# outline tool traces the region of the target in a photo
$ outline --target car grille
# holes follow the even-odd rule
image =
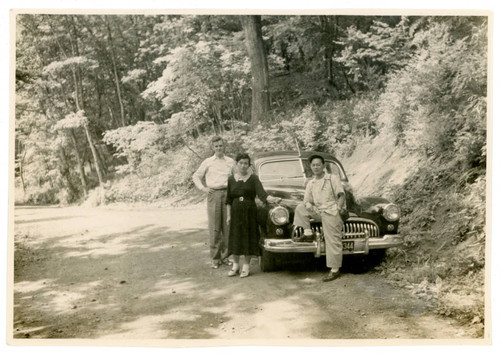
[[[345,238],[355,238],[359,237],[363,238],[365,236],[361,234],[368,233],[368,237],[372,238],[375,237],[380,237],[379,227],[375,223],[371,223],[360,221],[348,221],[344,223],[343,230],[345,234]],[[360,235],[362,236],[357,236]]]
[[[351,220],[344,223],[343,230],[343,239],[365,238],[365,232],[367,232],[369,238],[375,238],[380,237],[379,227],[373,222],[363,221],[359,221]],[[321,223],[312,223],[311,227],[315,233],[319,232],[323,235],[323,229]]]

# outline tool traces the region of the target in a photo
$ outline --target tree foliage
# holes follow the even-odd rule
[[[316,16],[261,16],[263,49],[269,68],[269,88],[270,110],[251,124],[252,83],[251,59],[247,50],[244,28],[240,16],[204,15],[36,15],[22,14],[17,16],[16,70],[16,178],[26,195],[39,190],[31,200],[75,202],[84,198],[87,191],[108,180],[168,176],[173,190],[190,185],[189,174],[193,171],[177,169],[176,156],[181,150],[192,166],[209,152],[202,142],[213,134],[224,135],[233,152],[241,150],[255,151],[302,147],[313,139],[324,149],[341,156],[352,152],[358,140],[382,134],[395,137],[395,142],[425,156],[452,160],[461,170],[476,169],[475,176],[486,167],[487,23],[482,17]],[[160,183],[168,190],[167,178]]]
[[[347,73],[352,79],[352,84],[357,86],[358,90],[370,91],[373,92],[383,87],[388,74],[405,67],[412,54],[412,44],[411,40],[415,29],[410,23],[408,17],[403,17],[399,23],[393,27],[384,22],[378,21],[374,21],[369,30],[365,32],[358,29],[354,26],[348,26],[346,36],[342,43],[343,48],[340,55],[334,59],[346,68]]]
[[[143,98],[155,99],[159,101],[167,116],[183,112],[188,119],[195,118],[190,129],[200,131],[212,129],[217,133],[229,126],[230,119],[244,121],[249,120],[246,110],[248,106],[249,76],[249,63],[243,51],[217,42],[209,42],[202,41],[195,43],[189,43],[173,49],[167,56],[156,59],[165,63],[166,68],[158,79],[150,84],[143,94]]]
[[[380,116],[391,132],[395,133],[399,142],[414,150],[420,150],[428,156],[438,156],[447,160],[452,158],[467,168],[480,165],[485,166],[487,75],[487,62],[486,41],[487,27],[485,23],[479,25],[471,37],[456,39],[449,33],[453,32],[448,23],[438,23],[432,24],[427,31],[417,34],[412,42],[416,49],[412,58],[404,68],[392,74],[389,79],[386,90],[381,97]]]

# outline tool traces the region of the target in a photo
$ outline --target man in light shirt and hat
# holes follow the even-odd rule
[[[346,199],[344,189],[338,176],[326,173],[324,168],[325,164],[324,158],[320,155],[311,155],[308,159],[313,174],[313,178],[308,183],[305,191],[304,202],[299,204],[295,210],[294,219],[293,223],[295,227],[300,227],[304,229],[304,236],[313,236],[310,223],[311,218],[322,221],[325,243],[327,267],[331,270],[321,279],[324,281],[331,281],[336,279],[341,275],[339,270],[342,265],[342,233],[343,221],[340,215],[340,209],[345,208]]]

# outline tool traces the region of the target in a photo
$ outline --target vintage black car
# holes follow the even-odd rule
[[[292,224],[295,207],[302,202],[307,182],[313,176],[307,158],[313,154],[318,154],[324,157],[326,171],[331,174],[335,174],[340,177],[346,194],[347,207],[349,211],[349,218],[344,224],[342,241],[344,255],[367,255],[371,253],[383,253],[388,248],[398,246],[403,243],[402,236],[398,234],[398,227],[400,215],[400,210],[398,206],[381,197],[368,197],[356,199],[354,195],[342,165],[335,157],[327,153],[304,151],[282,151],[261,153],[254,155],[254,168],[266,191],[272,195],[283,199],[278,205],[267,204],[261,203],[257,198],[259,227],[261,235],[260,243],[261,249],[260,266],[262,271],[271,271],[275,269],[277,258],[283,259],[285,254],[309,253],[318,258],[325,254],[325,248],[321,222],[312,220],[313,237],[306,238],[301,229],[295,229]]]

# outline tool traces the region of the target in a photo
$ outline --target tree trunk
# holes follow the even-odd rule
[[[116,128],[120,127],[119,126],[116,120],[115,115],[114,115],[112,110],[110,106],[108,104],[107,108],[111,118],[112,118],[113,126]]]
[[[22,187],[23,195],[25,194],[26,190],[24,178],[23,165],[24,156],[23,158],[19,160],[18,165],[19,163],[19,171]]]
[[[86,125],[85,123],[84,128],[88,142],[91,149],[96,170],[98,176],[100,193],[100,199],[101,203],[104,203],[104,194],[103,185],[104,181],[101,170],[99,166],[98,160],[97,153],[90,134],[87,123]]]
[[[332,58],[334,51],[334,45],[336,24],[333,21],[335,17],[327,16],[319,16],[321,31],[322,42],[323,50],[323,56],[325,71],[329,84],[333,84],[333,63]]]
[[[117,96],[120,108],[120,112],[122,127],[126,126],[124,107],[123,103],[120,83],[120,79],[118,75],[118,70],[117,70],[114,46],[113,40],[111,32],[111,27],[106,16],[106,22],[108,34],[108,39],[111,52],[111,56],[113,68],[113,72],[116,89]]]
[[[23,196],[24,196],[26,188],[24,177],[24,161],[27,151],[23,144],[19,139],[15,139],[15,162],[19,171],[19,177],[20,177],[23,194]],[[26,136],[29,137],[30,133]]]
[[[98,176],[100,193],[100,200],[102,204],[104,202],[103,179],[100,167],[99,166],[97,154],[94,147],[88,127],[88,122],[83,127],[93,156],[94,162]],[[81,78],[76,75],[76,70],[73,70],[73,75],[76,98],[75,99],[77,111],[84,109],[84,102],[82,96],[84,92],[79,90],[79,86],[82,87]],[[78,53],[78,50],[76,33],[73,33],[75,43],[72,47],[74,55]],[[78,151],[75,138],[75,146],[76,154],[79,155]],[[73,136],[74,138],[74,134],[72,131]],[[86,184],[84,188],[86,189]]]
[[[328,52],[328,48],[325,48],[324,53],[325,70],[327,75],[328,81],[329,84],[333,84],[333,76],[332,65],[331,54]]]
[[[76,136],[74,130],[70,128],[70,136],[73,142],[74,147],[75,151],[80,179],[84,193],[84,197],[87,197],[88,193],[88,189],[86,184],[85,175],[82,162],[80,158],[77,141],[76,140]],[[72,66],[72,72],[73,76],[75,93],[76,97],[75,98],[76,110],[79,111],[83,109],[80,103],[81,102],[80,93],[77,74],[76,73],[76,69]],[[72,50],[75,50],[74,46]]]
[[[107,176],[109,174],[109,170],[108,170],[106,158],[103,156],[102,149],[99,148],[99,144],[96,148],[97,155],[98,159],[98,161],[100,164],[101,170],[104,174],[104,176]]]
[[[242,16],[241,20],[245,33],[247,50],[251,61],[252,81],[252,100],[251,119],[250,124],[252,128],[256,127],[260,120],[265,120],[270,107],[270,101],[268,75],[268,67],[266,53],[265,53],[261,30],[261,17],[258,15],[250,15],[248,16]]]
[[[82,109],[84,105],[83,100],[83,88],[81,71],[79,67],[72,67],[73,77],[75,81],[76,99],[77,106],[79,110]],[[71,16],[71,22],[72,34],[70,37],[71,48],[73,57],[77,57],[80,56],[79,51],[77,30],[75,24],[75,20],[73,16]]]
[[[71,180],[70,168],[68,163],[64,149],[61,146],[58,150],[60,158],[59,161],[59,171],[61,175],[62,179],[61,178],[62,183],[61,187],[65,187],[69,194],[69,198],[64,202],[70,202],[75,199],[75,196],[78,196],[78,190],[74,186]],[[64,181],[66,181],[66,186],[64,185]]]
[[[350,83],[347,75],[344,69],[345,68],[342,68],[342,72],[347,85],[353,94],[357,93],[356,92]]]
[[[70,129],[70,136],[74,146],[77,163],[78,170],[84,194],[85,199],[86,198],[88,194],[88,190],[86,182],[85,173],[84,171],[82,159],[81,159],[79,154],[78,147],[75,134],[73,129]]]

